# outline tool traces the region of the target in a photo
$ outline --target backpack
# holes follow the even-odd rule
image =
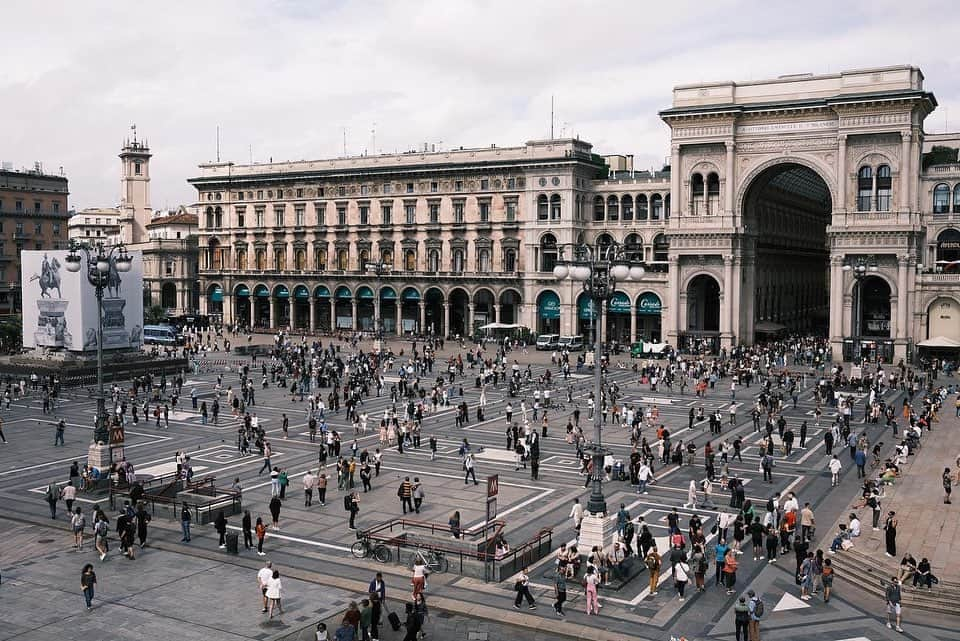
[[[98,523],[96,527],[96,534],[103,537],[107,535],[108,531],[108,527],[106,522],[101,520]]]
[[[708,561],[707,561],[706,557],[702,557],[699,561],[697,569],[697,573],[701,574],[705,574],[709,567]]]
[[[764,612],[764,605],[762,600],[757,597],[754,601],[754,615],[758,618],[763,616]]]
[[[344,508],[346,511],[350,511],[352,506],[352,501],[351,496],[348,494],[344,496]]]

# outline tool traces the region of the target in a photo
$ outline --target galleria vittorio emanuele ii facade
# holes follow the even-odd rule
[[[599,320],[609,339],[625,343],[640,340],[721,348],[755,341],[777,331],[819,332],[829,337],[834,358],[851,358],[854,353],[897,360],[912,352],[916,343],[934,337],[960,340],[960,166],[960,135],[924,134],[924,120],[938,105],[918,68],[903,66],[745,82],[722,82],[675,87],[671,106],[659,113],[671,131],[670,163],[660,171],[635,171],[630,156],[601,156],[580,139],[534,140],[519,146],[430,151],[269,164],[205,163],[189,182],[197,189],[201,255],[201,311],[236,325],[323,331],[341,327],[399,333],[467,334],[487,323],[521,324],[537,334],[590,335],[594,311],[576,282],[555,280],[552,269],[560,253],[574,243],[625,244],[642,248],[644,277],[620,283]]]

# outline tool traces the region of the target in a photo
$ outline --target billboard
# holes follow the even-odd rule
[[[66,270],[67,250],[34,251],[26,250],[21,252],[22,276],[21,286],[23,306],[23,347],[62,349],[76,352],[96,351],[98,342],[98,310],[95,286],[88,281],[86,258],[81,250],[81,269],[76,273]],[[131,270],[124,273],[118,271],[112,258],[103,294],[103,349],[120,349],[139,348],[142,343],[143,303],[143,268],[141,252],[129,252],[132,262]]]

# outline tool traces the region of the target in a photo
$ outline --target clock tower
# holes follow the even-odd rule
[[[126,139],[119,157],[122,164],[120,213],[121,237],[124,243],[131,244],[147,241],[146,224],[152,219],[152,211],[150,203],[150,180],[149,165],[151,154],[147,144],[137,140],[135,125],[132,139]]]

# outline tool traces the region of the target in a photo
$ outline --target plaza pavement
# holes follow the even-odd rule
[[[461,486],[456,447],[465,435],[476,446],[485,445],[491,456],[479,458],[478,477],[494,472],[501,474],[501,513],[510,525],[506,535],[514,546],[542,526],[554,527],[554,546],[574,536],[567,513],[573,496],[587,497],[570,447],[555,437],[544,440],[540,481],[532,481],[525,471],[514,472],[512,461],[496,454],[503,449],[503,390],[488,390],[487,422],[456,430],[451,411],[426,419],[424,445],[431,432],[441,439],[441,459],[431,463],[426,452],[388,453],[373,494],[362,496],[360,528],[400,515],[394,488],[402,475],[420,475],[428,485],[423,519],[443,524],[454,509],[460,509],[467,525],[482,519],[482,487]],[[518,635],[517,629],[588,639],[666,639],[676,633],[699,637],[732,638],[732,598],[715,589],[678,603],[667,581],[656,598],[645,593],[645,573],[618,592],[601,591],[602,617],[586,617],[579,586],[569,586],[568,619],[559,624],[550,606],[551,562],[547,559],[533,567],[533,592],[541,607],[534,613],[513,611],[511,581],[493,585],[451,574],[433,576],[429,594],[435,624],[454,635],[498,631],[483,622],[512,625],[502,633]],[[374,571],[384,571],[390,590],[398,595],[409,589],[409,572],[405,567],[355,561],[346,550],[355,538],[347,529],[340,493],[331,488],[326,508],[303,509],[297,474],[316,465],[316,447],[306,439],[302,409],[280,389],[258,390],[257,410],[276,448],[275,464],[289,468],[294,477],[281,517],[282,531],[268,535],[266,549],[291,582],[303,581],[301,595],[322,586],[314,609],[290,607],[295,624],[311,625],[351,595],[360,596]],[[89,437],[92,400],[79,393],[59,411],[68,419],[67,447],[53,448],[53,427],[38,422],[37,402],[5,412],[5,430],[11,444],[0,448],[0,504],[10,519],[41,524],[50,523],[41,489],[52,478],[64,479],[70,459],[82,459]],[[172,418],[169,431],[142,424],[129,430],[127,455],[141,471],[169,466],[177,448],[190,452],[198,475],[215,474],[222,485],[239,476],[244,487],[244,503],[255,516],[265,513],[269,483],[257,475],[260,457],[240,458],[235,452],[233,423],[202,427],[189,410]],[[842,512],[857,489],[855,474],[846,476],[842,487],[830,492],[819,431],[811,430],[809,446],[778,462],[774,485],[761,484],[755,445],[744,451],[744,462],[730,467],[747,482],[747,495],[763,501],[774,490],[796,489],[801,500],[813,501],[820,523]],[[150,547],[137,562],[121,562],[137,569],[132,579],[151,573],[149,557],[156,555],[158,566],[191,567],[211,563],[210,574],[223,573],[223,584],[242,595],[262,560],[247,551],[234,558],[217,549],[212,528],[197,528],[192,545],[180,545],[177,524],[154,519]],[[857,620],[856,629],[871,630],[869,640],[884,639],[885,628],[874,630],[876,611],[846,611],[842,595],[828,608],[770,608],[769,626],[792,630],[786,638],[830,641],[857,637],[846,621]],[[689,479],[700,477],[699,469],[669,467],[647,496],[637,496],[622,482],[605,485],[612,512],[623,501],[634,514],[643,514],[657,535],[665,534],[666,512],[683,504]],[[704,424],[687,431],[685,418],[690,404],[702,404],[707,409],[728,407],[728,391],[713,390],[703,401],[639,387],[629,370],[612,369],[611,374],[634,404],[657,403],[675,438],[694,438],[699,451],[709,436]],[[738,587],[758,586],[768,604],[779,605],[792,569],[744,560]],[[222,633],[280,638],[300,634],[298,627],[264,630],[255,606]],[[630,453],[626,435],[611,426],[603,435],[618,458]],[[70,576],[78,572],[82,560],[74,552],[46,560]],[[188,376],[185,398],[193,385],[209,400],[215,375]],[[809,388],[797,408],[787,412],[791,425],[813,414]],[[751,435],[752,428],[745,408],[732,430],[725,425],[723,434]],[[279,417],[285,410],[291,417],[290,441],[279,439]],[[549,363],[549,353],[510,354],[522,362]],[[176,612],[184,592],[163,595],[169,611]],[[466,400],[475,407],[477,396],[470,376],[464,385]],[[573,382],[577,394],[584,394],[592,380],[584,375]],[[207,597],[198,598],[200,616],[211,617]],[[372,417],[386,405],[384,399],[368,401]],[[249,592],[225,609],[232,616],[249,597]],[[757,387],[737,393],[745,403],[751,403]],[[129,625],[136,629],[138,609],[127,609]],[[561,433],[565,415],[552,422],[552,435]],[[726,492],[718,487],[713,498],[724,506]],[[225,564],[245,568],[241,577],[224,568]],[[237,384],[235,371],[224,375],[225,384]],[[335,428],[343,430],[342,415],[332,418]],[[371,447],[377,437],[367,436],[360,444]],[[29,578],[31,565],[17,569]],[[19,621],[23,635],[32,628]],[[459,352],[448,342],[446,354]],[[710,511],[698,510],[702,517],[712,518]],[[353,435],[346,431],[345,449]],[[63,515],[56,525],[66,528]]]

